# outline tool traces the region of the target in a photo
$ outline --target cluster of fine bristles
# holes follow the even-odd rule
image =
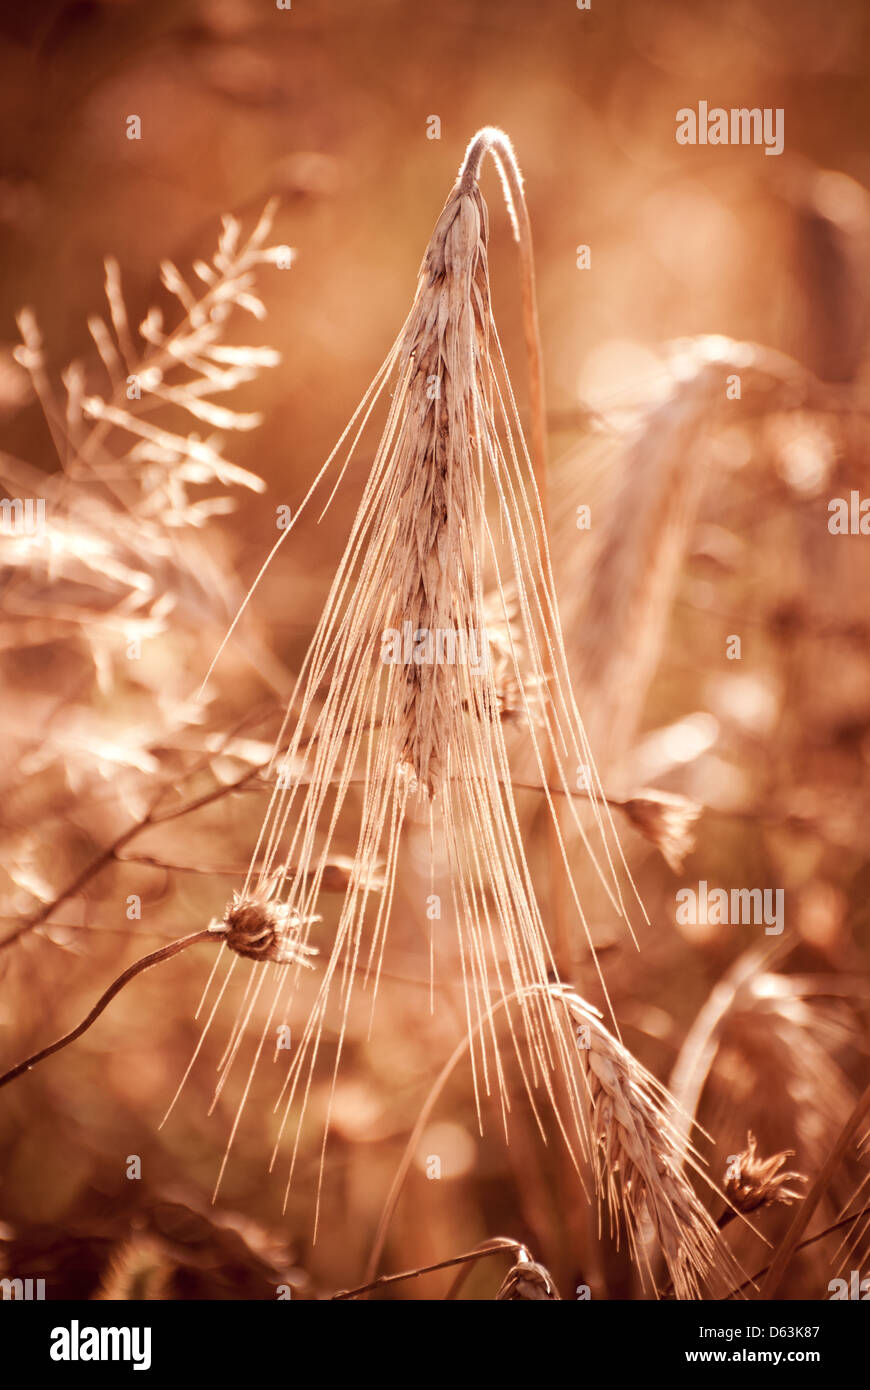
[[[333,941],[324,947],[322,974],[278,1098],[282,1116],[273,1162],[289,1121],[295,1130],[288,1189],[325,1024],[337,1017],[334,1068],[340,1066],[354,984],[361,974],[378,982],[390,920],[403,825],[415,817],[427,823],[435,862],[446,862],[459,958],[474,1089],[481,1124],[484,1096],[494,1096],[508,1132],[509,1088],[496,1034],[499,1008],[506,1007],[509,1033],[529,1102],[543,1130],[540,1102],[550,1108],[576,1162],[591,1159],[612,1214],[621,1209],[634,1255],[644,1264],[640,1222],[649,1215],[678,1294],[690,1294],[719,1258],[716,1229],[680,1171],[685,1154],[670,1140],[659,1089],[577,997],[550,983],[560,975],[524,846],[511,783],[513,755],[505,739],[505,688],[519,707],[528,765],[533,765],[552,820],[552,842],[574,939],[598,966],[577,885],[577,855],[566,855],[564,835],[579,837],[614,909],[627,922],[620,881],[629,878],[570,687],[539,495],[491,311],[487,263],[488,216],[477,182],[485,152],[499,166],[521,254],[531,258],[521,181],[507,137],[489,128],[475,137],[427,248],[409,318],[344,435],[352,452],[380,396],[390,387],[388,417],[343,557],[302,668],[274,759],[293,772],[276,783],[243,891],[227,915],[227,943],[239,954],[277,963],[274,976],[258,963],[244,996],[247,1021],[267,978],[275,989],[253,1067],[299,979],[270,950],[270,916],[292,925],[289,963],[306,964],[311,930],[350,785],[362,785],[356,849]],[[498,668],[483,660],[383,659],[383,633],[452,634],[465,652],[485,653],[487,621],[503,633]],[[567,1016],[579,1011],[594,1040],[581,1065]],[[239,1053],[240,1027],[226,1055],[219,1088]],[[573,795],[580,766],[592,770],[581,801]],[[257,932],[246,934],[252,904]]]

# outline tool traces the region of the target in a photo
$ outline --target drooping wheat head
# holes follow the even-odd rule
[[[506,180],[516,227],[525,214],[519,177],[507,137],[488,129],[475,139],[431,238],[408,319],[345,434],[354,447],[380,395],[393,383],[386,424],[348,541],[302,669],[276,753],[276,764],[295,771],[277,781],[235,912],[266,893],[292,923],[297,964],[255,965],[217,1083],[219,1093],[239,1055],[245,1027],[269,979],[268,1012],[227,1146],[220,1181],[256,1067],[276,1018],[283,1017],[311,939],[334,836],[352,784],[363,783],[357,847],[333,941],[322,946],[323,972],[279,1095],[281,1122],[273,1163],[288,1122],[294,1130],[288,1190],[325,1024],[337,1014],[333,1087],[345,1040],[352,997],[360,973],[377,987],[394,895],[402,825],[422,815],[446,852],[478,1114],[484,1095],[496,1095],[506,1132],[510,1101],[492,1015],[493,1002],[514,997],[510,1033],[530,1102],[551,1104],[571,1152],[592,1151],[598,1143],[561,998],[546,987],[557,970],[521,833],[502,721],[504,669],[497,685],[486,636],[488,593],[497,595],[502,620],[501,666],[512,666],[512,687],[550,813],[577,933],[594,950],[582,907],[575,863],[568,860],[553,799],[557,793],[616,912],[627,918],[621,884],[627,874],[569,683],[540,501],[491,309],[487,265],[488,218],[476,178],[484,151],[492,152]],[[591,767],[592,838],[572,794],[579,766]],[[701,1220],[688,1195],[670,1195],[675,1220]],[[704,1235],[687,1261],[694,1269],[709,1255]],[[207,1031],[226,986],[225,977],[205,1023]],[[512,640],[517,613],[522,642]]]
[[[591,1159],[601,1206],[608,1211],[611,1234],[618,1236],[621,1219],[633,1259],[645,1283],[656,1286],[645,1237],[648,1222],[663,1255],[676,1298],[699,1298],[706,1277],[723,1290],[729,1280],[739,1285],[739,1266],[731,1257],[712,1218],[687,1177],[687,1169],[700,1175],[709,1186],[713,1186],[674,1119],[673,1101],[668,1092],[605,1027],[599,1013],[568,987],[550,986],[550,995],[563,1001],[574,1027],[584,1087]]]

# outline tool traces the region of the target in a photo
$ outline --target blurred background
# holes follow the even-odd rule
[[[200,706],[193,698],[238,604],[382,362],[410,306],[420,261],[471,134],[486,123],[508,131],[523,169],[535,244],[550,426],[550,514],[555,574],[578,703],[609,789],[625,797],[648,785],[703,805],[694,850],[670,854],[622,822],[628,859],[651,919],[635,953],[591,894],[604,967],[626,1045],[694,1110],[711,1138],[698,1140],[717,1182],[752,1130],[763,1154],[794,1149],[789,1166],[813,1174],[866,1084],[870,865],[870,537],[831,534],[829,501],[870,495],[867,460],[870,389],[870,102],[866,5],[790,3],[568,3],[296,3],[286,11],[267,0],[83,0],[3,9],[0,18],[0,414],[4,495],[47,498],[48,549],[21,535],[1,535],[0,1070],[74,1026],[120,969],[161,942],[208,925],[243,879],[269,795],[259,776],[344,544],[377,435],[366,437],[324,522],[312,507],[269,569]],[[82,1040],[0,1096],[0,1263],[9,1274],[46,1278],[48,1297],[271,1298],[280,1284],[309,1299],[359,1283],[391,1183],[420,1109],[462,1032],[460,989],[447,967],[431,1019],[420,864],[408,864],[373,1032],[362,1009],[338,1083],[317,1244],[310,1243],[319,1144],[304,1145],[285,1212],[283,1163],[266,1171],[278,1126],[268,1076],[254,1083],[216,1204],[210,1198],[240,1093],[230,1085],[207,1114],[234,1010],[228,1001],[165,1128],[157,1129],[200,1036],[193,1016],[212,961],[206,944],[134,981]],[[498,1234],[525,1241],[569,1296],[580,1281],[598,1297],[646,1297],[623,1250],[598,1233],[579,1184],[520,1112],[509,1150],[494,1123],[478,1134],[470,1076],[458,1066],[426,1125],[386,1240],[385,1271],[446,1259]],[[675,112],[699,103],[784,109],[785,151],[675,144]],[[495,174],[485,171],[494,309],[524,420],[526,392],[515,253]],[[676,921],[675,891],[698,884],[784,889],[786,931]],[[196,293],[213,293],[224,356],[181,332],[146,410],[133,405],[124,384],[194,312],[159,269],[169,259],[192,286],[217,247],[225,215],[222,249]],[[841,1231],[794,1261],[785,1295],[820,1299],[843,1259]],[[853,1154],[819,1212],[823,1225],[860,1197],[862,1164]],[[123,362],[90,317],[119,324],[121,293],[135,351]],[[463,1296],[493,1297],[509,1260],[477,1267]],[[451,1273],[392,1287],[394,1298],[443,1297]],[[750,1273],[765,1263],[763,1241],[741,1233],[734,1242]],[[239,416],[190,409],[208,372],[219,403]],[[279,199],[269,236],[243,252],[269,199]],[[777,1206],[757,1222],[774,1243],[792,1213]],[[603,1002],[578,947],[577,983],[594,1004]],[[332,1071],[326,1059],[313,1110],[325,1108]],[[120,268],[104,298],[105,256]]]

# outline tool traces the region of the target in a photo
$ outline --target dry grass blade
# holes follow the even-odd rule
[[[870,1086],[859,1099],[799,1208],[786,1237],[772,1261],[761,1289],[761,1298],[771,1299],[776,1296],[786,1271],[817,1206],[827,1189],[834,1174],[845,1155],[858,1136],[870,1110]]]
[[[741,955],[717,983],[689,1031],[669,1081],[683,1118],[697,1115],[705,1098],[704,1124],[732,1154],[740,1152],[747,1124],[760,1134],[765,1148],[778,1150],[793,1143],[803,1168],[816,1170],[855,1101],[852,1084],[838,1057],[840,1049],[860,1043],[860,1036],[831,977],[795,976],[777,973],[767,967],[788,949],[787,945],[753,947]],[[765,1094],[764,1079],[772,1073],[778,1078],[776,1098]],[[742,1089],[735,1093],[734,1076],[742,1077]],[[742,1115],[739,1125],[734,1116],[738,1106]]]

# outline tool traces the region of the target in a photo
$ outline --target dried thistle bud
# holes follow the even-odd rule
[[[320,919],[316,917],[301,918],[297,912],[279,903],[271,902],[265,893],[255,893],[248,897],[234,893],[221,922],[212,924],[210,929],[223,934],[227,945],[238,954],[254,960],[282,964],[298,964],[310,967],[311,962],[306,958],[319,953],[301,941],[302,927]]]
[[[794,1150],[783,1151],[765,1159],[756,1158],[757,1142],[752,1132],[748,1130],[746,1150],[730,1159],[723,1188],[730,1202],[742,1213],[749,1213],[761,1207],[777,1204],[790,1205],[804,1195],[800,1192],[792,1190],[786,1185],[791,1182],[807,1182],[806,1176],[792,1171],[780,1172],[788,1157],[794,1157]]]
[[[645,789],[632,798],[625,800],[621,805],[632,825],[658,849],[673,872],[679,872],[685,859],[695,847],[694,825],[700,816],[702,808],[698,803],[678,794],[649,789]]]
[[[496,1296],[497,1301],[524,1301],[561,1300],[551,1275],[542,1265],[531,1261],[519,1261],[511,1269],[506,1276]]]

